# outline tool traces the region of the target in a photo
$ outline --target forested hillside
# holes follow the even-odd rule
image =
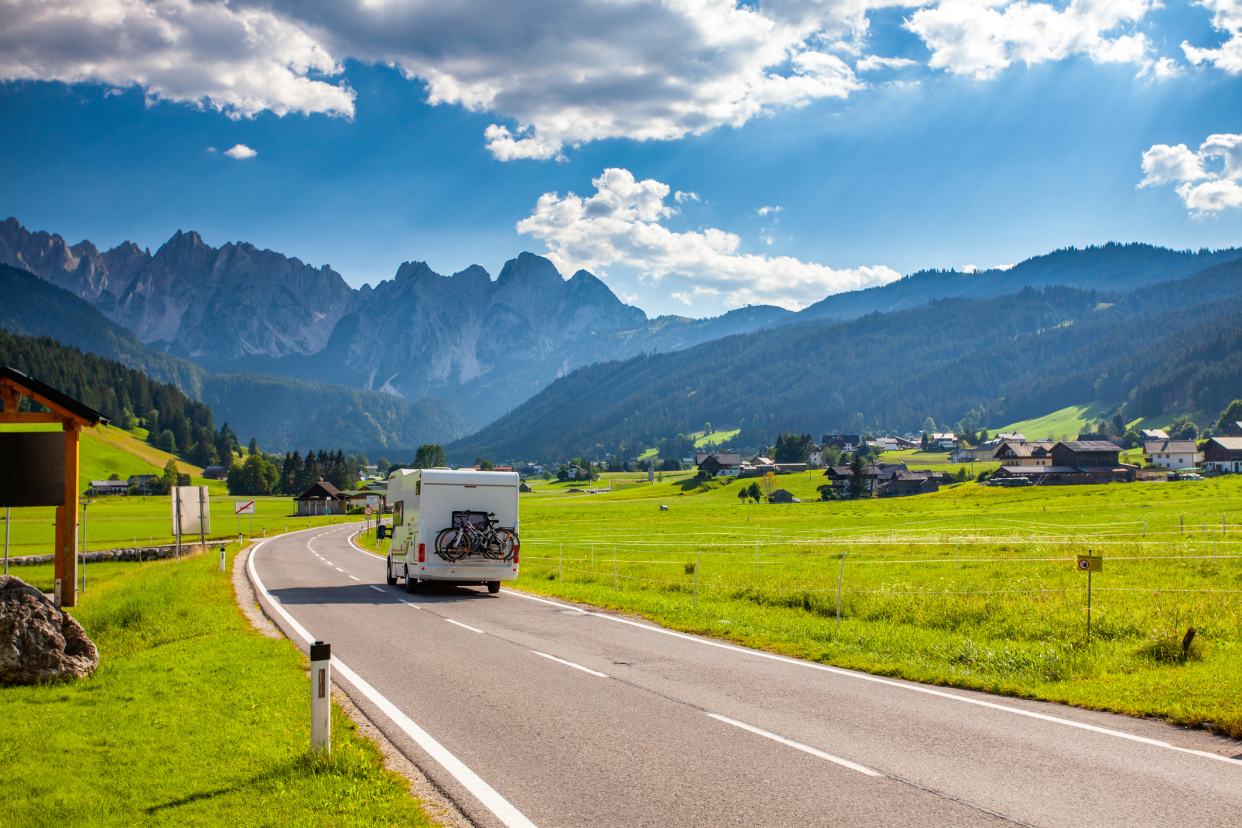
[[[218,418],[229,422],[238,433],[256,437],[266,450],[283,451],[333,445],[364,451],[414,452],[420,444],[448,442],[471,432],[470,425],[444,400],[428,398],[411,403],[384,393],[257,374],[213,374],[189,361],[146,347],[135,335],[106,319],[98,309],[80,298],[25,271],[0,264],[0,326],[27,336],[49,336],[62,344],[142,372],[148,380],[175,386],[187,397],[209,403]],[[56,386],[42,372],[46,365],[31,375]],[[99,409],[119,413],[126,407],[122,404],[112,409]],[[140,406],[133,411],[141,418],[146,413]]]
[[[1179,279],[1213,266],[1242,258],[1242,249],[1177,251],[1141,243],[1119,244],[1110,242],[1105,245],[1063,249],[1028,259],[1010,268],[971,272],[951,270],[922,270],[884,286],[834,295],[812,305],[797,314],[791,321],[804,321],[812,319],[851,319],[876,311],[887,312],[917,307],[935,300],[953,297],[992,298],[1016,292],[1024,287],[1070,286],[1084,289],[1124,293],[1152,284]]]
[[[1227,401],[1237,396],[1226,380],[1228,362],[1224,353],[1201,365],[1192,378],[1180,362],[1212,348],[1206,342],[1193,353],[1183,354],[1185,344],[1228,331],[1231,317],[1242,312],[1242,263],[1235,261],[1184,279],[1122,294],[1054,287],[986,300],[952,299],[905,311],[871,315],[844,323],[812,322],[762,333],[731,337],[678,353],[640,356],[628,361],[592,366],[566,376],[501,420],[449,448],[451,460],[482,455],[499,459],[569,457],[597,446],[610,452],[701,428],[705,421],[744,425],[751,441],[772,440],[778,428],[817,434],[827,431],[903,431],[919,428],[929,415],[942,424],[972,417],[976,426],[1003,424],[1099,397],[1120,404],[1133,396],[1136,410],[1169,404],[1171,389],[1211,387]],[[1159,394],[1139,387],[1167,376]]]

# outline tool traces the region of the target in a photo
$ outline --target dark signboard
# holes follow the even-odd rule
[[[0,507],[59,506],[64,504],[65,488],[64,482],[65,433],[59,432],[0,432]]]

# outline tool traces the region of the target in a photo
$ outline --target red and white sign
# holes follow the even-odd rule
[[[366,516],[369,516],[373,514],[373,510],[370,506],[366,506],[364,511]]]
[[[235,513],[236,515],[247,514],[255,514],[255,501],[251,501],[238,501],[234,503]]]

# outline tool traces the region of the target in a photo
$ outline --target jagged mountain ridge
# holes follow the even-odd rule
[[[322,350],[339,318],[347,311],[354,292],[336,272],[326,265],[317,269],[298,260],[245,243],[229,243],[218,249],[206,244],[197,232],[178,232],[153,255],[129,241],[102,253],[88,240],[70,247],[60,235],[27,231],[14,217],[0,224],[0,262],[26,269],[92,303],[110,320],[133,332],[146,344],[185,357],[211,356],[224,359],[260,353],[275,357],[291,354],[311,354]]]

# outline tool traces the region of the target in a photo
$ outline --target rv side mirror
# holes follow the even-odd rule
[[[380,524],[376,529],[376,540],[382,540],[386,538],[386,534],[387,526]]]

